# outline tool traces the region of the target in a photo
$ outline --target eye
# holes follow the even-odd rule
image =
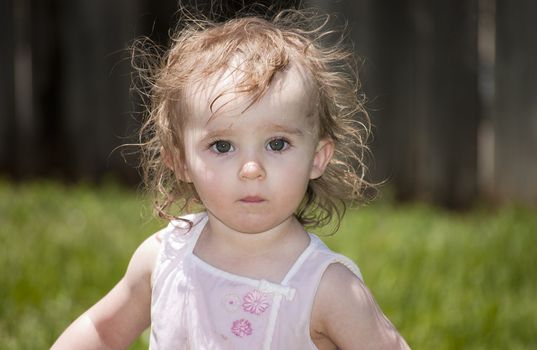
[[[268,147],[273,151],[281,151],[287,148],[289,144],[285,139],[284,139],[279,138],[271,140],[268,144]]]
[[[227,153],[233,150],[233,147],[230,142],[221,140],[220,140],[213,142],[210,147],[214,152],[219,153]]]

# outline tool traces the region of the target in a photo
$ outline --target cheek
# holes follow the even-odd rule
[[[277,182],[281,187],[280,191],[283,195],[296,196],[300,193],[305,191],[309,182],[309,178],[311,165],[309,162],[306,164],[300,161],[295,161],[291,162],[285,162],[285,164],[280,163],[276,174],[272,173],[278,178]]]
[[[286,181],[290,181],[296,183],[300,183],[309,180],[309,177],[313,163],[311,154],[307,152],[302,152],[300,153],[288,158],[281,158],[275,159],[272,163],[271,167],[277,172],[279,177],[284,177]]]
[[[207,184],[215,182],[218,178],[215,169],[207,165],[206,163],[199,159],[197,159],[189,163],[189,171],[193,182],[200,184]]]
[[[215,188],[225,188],[225,179],[231,175],[226,173],[226,168],[217,163],[208,161],[200,157],[196,157],[189,162],[189,175],[199,194],[215,192]]]

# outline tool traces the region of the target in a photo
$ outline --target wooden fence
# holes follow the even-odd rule
[[[357,53],[363,60],[362,79],[375,129],[375,138],[372,145],[375,161],[370,170],[375,180],[386,179],[393,184],[399,199],[424,199],[451,207],[465,207],[481,195],[497,200],[520,200],[537,204],[537,2],[529,0],[442,0],[438,1],[414,0],[389,1],[385,0],[329,1],[309,1],[347,20]],[[98,180],[109,173],[133,185],[139,180],[135,156],[123,158],[116,147],[132,140],[139,123],[137,101],[130,93],[130,63],[125,49],[133,39],[143,34],[165,43],[176,6],[175,0],[157,2],[126,0],[104,1],[8,0],[0,4],[0,173],[17,179],[51,176],[74,180],[83,179]]]

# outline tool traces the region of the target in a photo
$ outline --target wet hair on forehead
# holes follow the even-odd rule
[[[245,78],[243,73],[234,64],[226,71],[217,72],[205,79],[193,82],[183,91],[182,104],[182,113],[185,117],[184,124],[200,113],[209,117],[208,122],[222,113],[232,113],[237,116],[241,115],[255,104],[260,102],[271,92],[277,94],[282,103],[299,102],[302,106],[303,116],[311,120],[312,126],[317,126],[318,117],[316,104],[317,96],[307,75],[302,68],[291,62],[286,68],[275,73],[270,85],[265,88],[260,95],[256,95],[252,92],[237,92],[239,86],[244,84]]]
[[[232,78],[233,82],[221,91],[216,90],[210,105],[211,112],[216,112],[214,107],[218,100],[229,95],[245,98],[249,100],[244,110],[260,100],[270,88],[275,88],[274,83],[278,76],[285,74],[292,67],[298,67],[304,79],[304,88],[315,92],[310,72],[316,67],[307,59],[313,49],[311,41],[290,30],[286,30],[261,18],[250,17],[232,20],[222,25],[217,25],[201,31],[197,28],[187,28],[175,41],[175,47],[170,51],[168,62],[170,78],[181,76],[185,83],[178,81],[176,86],[178,99],[177,103],[188,103],[188,92],[193,86],[199,89],[216,89],[215,80]]]
[[[146,89],[141,89],[147,102],[147,117],[140,131],[141,163],[146,185],[155,196],[155,208],[160,216],[167,219],[178,218],[181,213],[203,207],[193,185],[182,180],[181,172],[184,167],[185,151],[182,131],[189,116],[189,93],[193,87],[214,89],[215,94],[208,103],[217,108],[235,98],[246,98],[245,109],[260,101],[270,88],[275,88],[290,69],[297,66],[311,95],[311,115],[316,117],[316,133],[319,138],[330,138],[334,143],[334,154],[322,177],[310,181],[303,202],[294,214],[305,227],[320,227],[334,221],[337,228],[348,204],[363,202],[365,189],[374,189],[365,179],[366,170],[365,157],[368,151],[367,143],[370,132],[369,116],[363,106],[364,98],[360,91],[356,62],[351,52],[345,48],[343,34],[334,42],[325,39],[335,32],[327,28],[328,16],[320,15],[314,10],[284,10],[269,18],[247,16],[220,23],[188,16],[180,21],[181,26],[172,37],[170,48],[164,53],[151,54],[144,42],[134,48],[143,64],[136,66]],[[211,85],[214,79],[221,79],[223,75],[233,75],[233,84],[222,84],[222,90]]]

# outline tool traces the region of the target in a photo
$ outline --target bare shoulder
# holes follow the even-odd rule
[[[338,262],[328,266],[321,280],[314,303],[312,314],[312,333],[324,337],[340,349],[408,349],[408,346],[391,323],[382,312],[375,301],[371,293],[362,281],[346,267]]]
[[[140,244],[134,253],[130,261],[124,278],[127,283],[134,283],[141,280],[150,281],[151,275],[153,271],[160,249],[162,239],[161,232],[157,232]]]

